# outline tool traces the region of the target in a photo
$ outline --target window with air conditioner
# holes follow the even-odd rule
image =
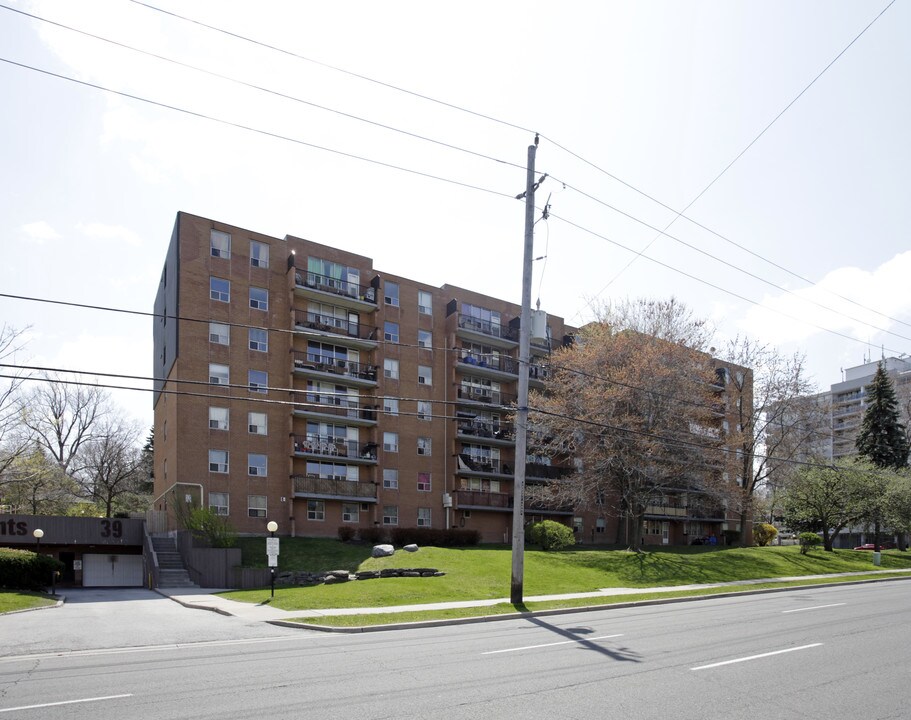
[[[256,241],[250,241],[250,263],[252,267],[269,268],[269,245]]]
[[[209,384],[224,385],[229,384],[229,366],[221,364],[211,363],[209,365]]]
[[[250,453],[248,455],[248,475],[252,476],[265,477],[267,476],[267,458],[266,454]]]
[[[253,412],[248,412],[248,430],[250,434],[267,435],[267,416],[265,413]]]
[[[249,348],[255,351],[264,352],[268,352],[268,334],[265,329],[257,328],[249,328]]]
[[[391,379],[399,379],[399,361],[395,359],[384,358],[384,377]]]
[[[359,505],[355,503],[343,503],[342,508],[342,522],[357,523],[359,522]]]
[[[209,492],[209,507],[216,515],[223,516],[229,516],[229,494],[222,492]]]
[[[432,295],[430,292],[418,290],[418,305],[419,313],[422,314],[432,315]]]
[[[417,443],[417,454],[424,456],[430,456],[432,453],[432,439],[429,437],[419,437]]]
[[[228,451],[222,450],[208,450],[209,462],[209,471],[217,473],[228,473],[229,469],[229,455]]]
[[[432,385],[432,368],[428,366],[422,366],[422,365],[418,367],[418,382],[421,384]]]
[[[213,430],[229,430],[229,412],[228,408],[214,407],[209,407],[209,428]]]
[[[388,282],[388,281],[384,283],[384,300],[386,305],[397,307],[399,306],[399,299],[400,289],[398,283]]]
[[[383,432],[383,449],[387,452],[398,452],[398,432]]]
[[[432,334],[430,331],[422,330],[418,330],[418,347],[426,349],[432,349]]]
[[[214,344],[229,345],[230,339],[230,327],[225,324],[215,323],[209,322],[209,341]]]
[[[210,248],[211,256],[226,259],[230,259],[231,253],[231,236],[230,234],[214,230],[210,230]]]
[[[250,392],[267,393],[268,381],[268,375],[265,371],[255,370],[248,370],[248,387]]]
[[[383,397],[383,404],[384,412],[388,415],[393,416],[397,416],[399,413],[399,402],[397,398],[387,397]]]
[[[268,310],[268,292],[266,289],[255,287],[250,287],[249,303],[251,308],[264,311]]]

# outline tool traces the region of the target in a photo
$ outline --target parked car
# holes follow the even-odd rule
[[[871,551],[875,550],[875,544],[871,543],[868,543],[855,547],[854,550],[866,550]],[[892,543],[884,542],[880,544],[880,549],[884,550],[893,548]]]

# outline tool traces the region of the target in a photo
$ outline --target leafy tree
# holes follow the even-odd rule
[[[578,471],[546,486],[528,486],[528,498],[608,511],[621,518],[620,531],[631,548],[640,550],[644,515],[647,505],[661,503],[666,495],[708,494],[707,504],[716,503],[722,472],[718,464],[718,422],[713,409],[715,373],[710,356],[697,348],[706,338],[705,326],[675,300],[665,302],[641,301],[602,309],[600,320],[582,329],[576,343],[552,354],[551,372],[545,393],[533,393],[530,402],[530,443],[536,452],[561,460],[574,459]]]
[[[829,465],[820,464],[803,467],[792,476],[783,494],[782,502],[786,524],[796,530],[821,532],[824,549],[831,552],[834,537],[844,528],[861,520],[865,516],[869,482],[869,467],[851,460]]]
[[[552,550],[561,550],[575,545],[575,537],[571,528],[561,523],[550,520],[546,520],[533,524],[529,530],[528,537],[530,543],[540,545],[544,551]]]
[[[33,445],[29,452],[18,456],[6,470],[5,475],[7,479],[3,487],[2,504],[8,504],[14,512],[41,515],[64,514],[66,510],[76,499],[77,486],[42,449]]]

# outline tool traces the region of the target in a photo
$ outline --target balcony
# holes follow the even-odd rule
[[[457,320],[457,335],[462,338],[505,349],[513,349],[518,347],[518,332],[507,326],[467,315],[459,314]]]
[[[377,383],[377,367],[373,365],[341,359],[333,358],[310,352],[292,351],[294,371],[303,375],[323,379],[333,379],[344,378],[346,385],[365,387],[375,387]]]
[[[457,462],[457,470],[458,474],[501,475],[511,476],[513,471],[511,463],[501,463],[501,461],[488,458],[475,456],[468,453],[461,453],[456,456]]]
[[[318,314],[310,311],[294,310],[294,328],[296,332],[302,335],[314,338],[325,339],[350,347],[361,349],[375,349],[378,345],[377,339],[378,328],[353,320],[335,316]]]
[[[374,312],[376,308],[376,291],[372,286],[360,284],[311,272],[294,267],[295,294],[304,297],[337,305],[341,307],[367,312]]]
[[[526,463],[526,478],[528,481],[555,480],[562,479],[575,472],[575,468],[571,466],[559,465],[546,465],[539,463]]]
[[[293,411],[295,415],[317,419],[334,419],[343,418],[347,424],[361,426],[376,426],[378,406],[374,405],[367,406],[347,396],[330,394],[323,394],[307,392],[305,402],[295,402]]]
[[[515,444],[513,427],[501,425],[495,426],[475,420],[460,422],[457,428],[458,436],[469,441],[498,446],[511,446]]]
[[[464,403],[476,403],[490,407],[500,407],[514,405],[517,399],[517,395],[504,393],[498,390],[464,385],[460,385],[457,390],[458,399]]]
[[[294,496],[301,498],[339,500],[344,500],[375,503],[377,501],[376,494],[376,485],[371,482],[356,481],[307,475],[293,475],[292,479]]]
[[[452,491],[456,507],[460,509],[503,511],[512,511],[514,504],[514,496],[506,493],[460,489]],[[538,514],[559,515],[573,515],[573,507],[539,500],[529,500],[524,503],[525,510]]]
[[[314,456],[322,458],[339,459],[352,463],[367,464],[375,464],[377,457],[377,443],[373,442],[360,443],[352,440],[343,440],[332,436],[312,435],[293,435],[291,442],[292,453],[299,456]]]

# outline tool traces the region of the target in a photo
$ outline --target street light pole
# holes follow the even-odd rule
[[[44,531],[40,528],[36,528],[33,532],[33,536],[35,537],[36,543],[36,548],[35,552],[38,553],[40,549],[40,543],[41,539],[44,535]]]

